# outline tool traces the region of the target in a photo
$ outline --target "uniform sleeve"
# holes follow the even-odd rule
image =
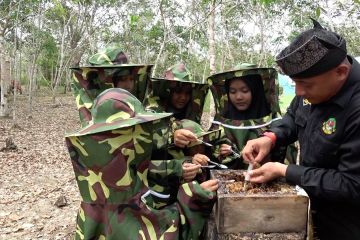
[[[210,129],[211,130],[216,130],[220,129],[220,135],[218,139],[213,141],[214,148],[213,146],[211,158],[216,161],[223,164],[227,165],[230,168],[239,161],[240,161],[240,152],[234,141],[233,141],[227,136],[225,132],[225,128],[221,125],[213,124]],[[225,157],[221,155],[220,154],[220,148],[222,144],[226,144],[230,146],[233,151],[234,152]]]
[[[346,203],[360,205],[360,122],[360,108],[356,113],[349,117],[346,126],[343,140],[338,147],[339,163],[336,169],[330,169],[289,165],[286,174],[287,181],[299,185],[312,197],[329,201]]]
[[[91,111],[90,111],[93,104],[93,99],[90,98],[84,88],[81,87],[78,82],[74,81],[71,85],[72,91],[76,99],[77,108],[79,112],[80,121],[82,127],[87,125],[91,119]]]
[[[217,159],[218,162],[226,165],[231,166],[234,162],[239,161],[240,161],[240,152],[236,145],[225,136],[224,136],[219,140],[217,140],[214,144],[213,158]],[[226,144],[229,145],[234,152],[229,155],[225,157],[220,155],[220,148],[222,144]]]
[[[185,183],[180,186],[177,197],[177,203],[179,204],[180,212],[184,216],[182,224],[183,225],[182,234],[182,239],[198,239],[201,232],[206,222],[209,217],[216,199],[216,193],[204,190],[199,184],[198,182],[194,181],[189,183]]]
[[[173,202],[176,198],[177,192],[180,185],[183,173],[182,166],[184,160],[179,160],[174,159],[170,160],[151,160],[150,162],[148,176],[148,184],[150,189],[155,192],[166,195],[170,195],[169,200],[166,200],[165,203]],[[162,199],[158,199],[158,202],[164,201]]]

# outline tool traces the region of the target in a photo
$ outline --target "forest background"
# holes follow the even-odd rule
[[[346,39],[349,54],[360,57],[360,0],[240,0],[236,1],[224,0],[141,0],[0,0],[0,78],[1,82],[0,133],[0,239],[71,239],[76,229],[75,221],[80,199],[69,156],[64,143],[64,132],[76,129],[80,126],[75,100],[70,91],[71,73],[69,67],[87,64],[88,57],[107,45],[115,43],[122,47],[132,63],[154,64],[152,76],[161,77],[165,69],[180,61],[185,62],[197,81],[204,81],[210,74],[234,68],[240,62],[254,63],[262,67],[276,67],[273,57],[301,31],[313,27],[309,17],[317,19],[326,27],[339,33]],[[283,93],[290,93],[294,86],[288,78],[283,86]],[[284,107],[292,97],[279,95]],[[11,94],[12,84],[16,90],[21,87],[22,93],[15,91]]]
[[[31,110],[32,96],[41,87],[46,87],[55,102],[56,94],[70,92],[71,71],[69,67],[86,64],[88,57],[107,45],[114,43],[122,47],[132,63],[154,64],[152,76],[161,76],[166,68],[180,61],[185,63],[198,81],[204,81],[210,74],[230,69],[242,62],[254,63],[263,67],[275,67],[274,56],[302,30],[313,27],[309,17],[317,19],[327,28],[341,34],[347,41],[348,51],[351,55],[360,56],[360,0],[225,0],[153,0],[147,1],[126,0],[0,0],[0,58],[2,69],[6,61],[10,66],[10,79],[19,81],[28,94],[29,107]]]

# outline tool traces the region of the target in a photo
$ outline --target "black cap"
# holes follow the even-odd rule
[[[315,76],[327,71],[339,65],[345,58],[347,54],[346,45],[346,41],[336,33],[326,30],[316,21],[313,18],[314,28],[305,31],[300,34],[289,46],[282,50],[275,60],[285,75],[295,78],[303,78]]]

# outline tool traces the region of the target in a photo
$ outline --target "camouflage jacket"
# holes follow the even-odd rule
[[[151,186],[149,172],[156,172],[166,180],[169,175],[166,165],[172,163],[162,160],[151,159],[151,154],[154,149],[168,139],[160,137],[154,130],[162,127],[171,114],[151,113],[144,111],[140,102],[128,92],[118,88],[105,90],[97,97],[91,110],[92,119],[90,124],[77,131],[66,135],[66,141],[82,200],[81,206],[78,213],[75,239],[197,239],[211,210],[215,197],[214,193],[203,190],[197,182],[192,182],[179,185],[175,202],[166,201],[169,196],[165,190]]]
[[[191,84],[191,98],[188,103],[186,107],[184,117],[176,120],[188,119],[199,123],[203,112],[203,108],[205,101],[206,96],[209,91],[209,87],[207,84],[198,82],[193,80],[190,72],[183,63],[179,63],[169,68],[165,73],[163,78],[154,78],[148,82],[147,94],[144,103],[145,108],[152,111],[157,112],[168,112],[168,104],[171,92],[171,89],[181,89],[184,84]]]
[[[78,109],[82,126],[86,126],[91,119],[91,109],[95,98],[102,92],[107,89],[115,87],[112,80],[114,74],[118,73],[120,71],[131,72],[135,77],[135,85],[133,93],[138,99],[143,100],[145,95],[146,87],[152,66],[150,65],[128,65],[130,66],[122,65],[121,67],[117,66],[100,67],[94,66],[81,67],[77,68],[72,68],[73,74],[72,90],[76,98],[77,107]]]
[[[276,70],[272,68],[259,68],[255,66],[244,66],[231,71],[215,74],[211,76],[207,79],[209,85],[211,85],[211,90],[214,97],[216,112],[215,120],[213,124],[212,128],[216,128],[223,127],[225,131],[226,137],[228,142],[237,144],[233,147],[241,156],[241,151],[246,144],[247,141],[252,139],[257,138],[273,124],[276,124],[277,120],[281,119],[281,114],[279,104],[278,93],[279,93]],[[256,74],[260,75],[263,83],[265,96],[271,110],[270,114],[258,119],[238,120],[228,119],[221,115],[226,110],[228,99],[225,88],[225,81],[233,78]],[[230,158],[222,160],[226,164],[232,168],[246,168],[246,165],[241,158]],[[283,159],[286,153],[286,146],[282,146],[273,150],[273,157],[283,161]],[[290,160],[288,161],[295,161],[296,155],[296,149],[292,148],[292,152],[289,152],[287,156]]]
[[[130,92],[142,101],[144,100],[147,85],[152,67],[152,65],[132,64],[127,63],[127,58],[120,48],[116,47],[108,47],[90,57],[88,61],[90,65],[81,67],[72,67],[72,89],[76,99],[77,107],[79,112],[81,124],[83,126],[87,125],[91,119],[91,107],[92,109],[94,99],[105,90],[114,87],[114,75],[131,76],[134,78],[134,89]]]

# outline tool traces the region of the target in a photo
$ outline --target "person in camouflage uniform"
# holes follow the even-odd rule
[[[164,142],[167,142],[166,136],[159,135],[159,129],[166,133],[167,126],[163,121],[168,121],[171,114],[167,113],[153,113],[145,111],[140,101],[129,92],[119,88],[107,89],[95,99],[91,112],[92,119],[89,124],[79,130],[66,135],[66,141],[82,200],[77,219],[75,239],[101,239],[105,240],[126,239],[197,239],[212,208],[218,183],[215,179],[199,184],[195,181],[182,184],[178,187],[177,198],[174,202],[163,201],[170,197],[159,189],[150,188],[148,180],[153,167],[157,171],[163,167],[163,171],[168,175],[166,167],[167,161],[150,159],[152,151]],[[161,171],[157,172],[161,175]]]
[[[93,100],[102,92],[106,89],[116,87],[120,87],[126,89],[142,101],[145,96],[146,88],[152,67],[152,65],[128,64],[128,60],[122,49],[116,46],[111,46],[90,57],[88,61],[90,65],[81,67],[73,67],[72,86],[73,91],[76,98],[77,106],[80,115],[81,125],[86,126],[91,119],[91,109],[93,105]]]
[[[208,168],[206,159],[209,159],[207,155],[211,156],[212,152],[212,147],[208,146],[220,137],[220,130],[208,131],[204,131],[200,125],[190,120],[185,119],[178,122],[178,127],[182,130],[188,131],[195,135],[196,139],[184,148],[177,147],[175,144],[163,145],[165,148],[158,147],[155,151],[153,150],[151,159],[165,159],[167,164],[162,170],[163,172],[159,175],[161,171],[153,169],[149,173],[149,184],[155,188],[160,189],[170,195],[170,200],[176,199],[177,190],[180,184],[186,182],[190,182],[197,179],[199,182],[203,182],[208,179],[201,175],[208,176],[200,173],[208,173],[208,171],[204,171],[204,168]],[[160,134],[159,132],[158,136],[164,136],[163,139],[165,139],[168,132]],[[200,164],[201,160],[206,161],[206,163]]]
[[[224,156],[234,153],[230,149],[240,154],[242,149],[248,140],[256,138],[262,134],[272,124],[276,124],[277,120],[281,119],[281,114],[278,99],[278,94],[277,73],[275,69],[271,68],[259,68],[252,64],[244,64],[238,66],[233,70],[212,75],[208,77],[208,82],[211,86],[216,108],[216,112],[214,124],[224,128],[226,137],[231,141],[227,143],[236,143],[229,146],[223,145],[218,151]],[[238,113],[234,115],[229,114],[229,108],[234,107],[228,99],[229,93],[229,82],[233,81],[238,79],[247,79],[247,81],[263,81],[258,84],[253,83],[252,96],[253,100],[260,102],[259,98],[262,98],[254,90],[264,91],[265,99],[257,104],[257,108],[263,108],[260,111],[251,109],[252,113],[247,113],[248,119],[241,117]],[[239,158],[230,157],[223,159],[223,163],[234,169],[241,169],[246,168],[246,164]],[[286,147],[282,146],[278,149],[274,149],[272,158],[283,161],[286,153]],[[295,161],[296,157],[296,149],[292,148],[292,152],[288,154],[289,161]],[[264,103],[267,106],[259,106]],[[250,108],[253,106],[250,103]]]
[[[146,109],[157,112],[172,112],[177,120],[188,119],[196,122],[200,122],[201,117],[206,96],[209,90],[209,85],[194,81],[190,72],[183,63],[179,63],[166,70],[163,78],[153,78],[149,84],[147,97],[145,98],[144,105]]]
[[[222,135],[221,129],[206,131],[198,124],[192,121],[188,120],[182,120],[182,129],[187,130],[191,132],[195,135],[198,140],[190,143],[183,150],[182,148],[180,152],[186,156],[190,157],[193,164],[197,164],[201,166],[200,170],[197,174],[196,179],[200,182],[204,182],[210,178],[210,169],[217,168],[215,165],[209,164],[209,160],[217,161],[215,160],[213,151],[215,146],[220,139]]]
[[[195,136],[194,141],[190,142],[184,147],[179,147],[174,144],[168,150],[169,155],[174,158],[183,160],[184,164],[189,163],[195,164],[199,166],[198,170],[193,177],[198,173],[207,172],[202,170],[201,168],[211,168],[217,166],[208,166],[208,160],[212,160],[214,144],[219,140],[222,134],[220,129],[213,130],[207,131],[203,130],[200,124],[190,120],[185,119],[180,121],[181,131],[188,131]],[[201,178],[203,182],[205,178]]]
[[[193,80],[190,72],[183,63],[178,63],[166,70],[163,78],[153,78],[151,82],[149,82],[147,95],[144,101],[145,108],[150,111],[159,112],[170,112],[174,113],[174,118],[172,118],[171,123],[172,130],[169,136],[169,142],[171,143],[175,142],[176,147],[184,148],[189,144],[197,142],[197,137],[192,132],[185,129],[182,129],[181,124],[179,121],[184,119],[191,120],[199,123],[204,111],[208,111],[204,109],[205,102],[211,92],[209,90],[209,85],[205,83],[200,83]],[[175,138],[175,133],[179,133],[180,138],[187,138],[184,144],[177,144]],[[197,172],[200,168],[189,164],[190,169],[186,170],[190,172]],[[179,157],[178,148],[174,151],[170,149],[170,155]],[[186,171],[184,167],[182,171]],[[185,133],[181,130],[186,130]],[[183,161],[183,160],[180,156],[180,160]]]
[[[209,91],[209,88],[207,84],[202,84],[193,80],[192,75],[183,63],[178,63],[166,70],[163,78],[154,78],[148,82],[147,94],[143,104],[147,110],[155,112],[170,112],[174,114],[170,122],[171,130],[169,136],[169,143],[173,143],[173,135],[175,131],[182,128],[181,125],[180,120],[187,119],[200,122],[202,114],[202,108],[204,104],[206,96]],[[173,162],[171,166],[174,167],[171,171],[178,171],[178,175],[182,177],[176,181],[173,178],[171,182],[175,186],[182,180],[188,181],[194,178],[200,169],[200,165],[190,163],[185,161],[182,155],[178,153],[179,149],[174,150],[170,148],[165,150],[165,152],[155,152],[156,155],[161,155],[163,159],[176,158],[176,163]],[[170,172],[170,165],[168,167]]]

